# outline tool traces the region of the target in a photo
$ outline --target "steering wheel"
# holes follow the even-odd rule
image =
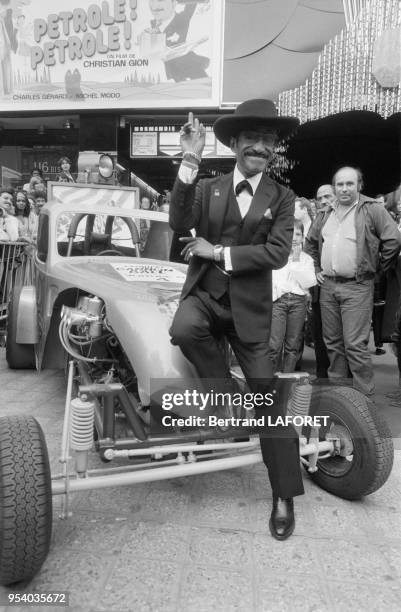
[[[95,254],[97,255],[95,256],[109,255],[126,256],[122,252],[116,249],[107,249]]]

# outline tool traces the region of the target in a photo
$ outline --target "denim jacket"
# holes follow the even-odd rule
[[[372,278],[378,272],[386,272],[395,262],[401,247],[401,235],[396,224],[382,204],[360,194],[355,213],[355,223],[357,246],[357,265],[356,280],[367,274],[372,274]],[[305,241],[304,249],[313,259],[316,273],[321,272],[321,257],[323,240],[322,235],[322,229],[333,210],[332,206],[326,206],[319,211],[310,229]]]

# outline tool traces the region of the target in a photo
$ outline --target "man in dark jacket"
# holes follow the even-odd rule
[[[320,286],[320,300],[324,340],[327,348],[330,362],[328,373],[330,380],[346,379],[349,367],[352,374],[354,387],[369,396],[374,394],[373,370],[368,346],[371,323],[375,274],[378,270],[385,271],[394,263],[401,246],[400,234],[395,223],[382,205],[361,194],[362,177],[358,168],[342,167],[334,176],[333,180],[336,202],[319,211],[306,239],[305,251],[313,257],[318,282]]]
[[[170,224],[173,230],[182,233],[194,228],[197,237],[180,238],[184,245],[183,254],[189,265],[180,303],[171,330],[172,340],[196,368],[200,378],[227,381],[227,392],[230,388],[230,372],[219,341],[222,335],[228,339],[253,392],[269,389],[266,380],[272,377],[272,368],[269,356],[269,340],[272,303],[271,270],[281,268],[287,261],[291,246],[294,221],[294,193],[267,177],[265,170],[272,157],[277,138],[287,136],[296,126],[299,120],[288,117],[279,117],[273,103],[267,100],[251,100],[239,105],[234,114],[219,118],[213,127],[217,138],[236,153],[237,163],[233,173],[218,178],[201,180],[194,184],[205,141],[205,129],[190,113],[189,121],[180,132],[183,160],[172,194],[170,209]],[[264,461],[268,468],[274,501],[270,524],[271,534],[278,539],[286,539],[294,530],[293,497],[304,493],[299,466],[298,438],[292,427],[276,427],[269,437],[261,436],[261,448]],[[284,413],[285,407],[276,403],[266,414]]]

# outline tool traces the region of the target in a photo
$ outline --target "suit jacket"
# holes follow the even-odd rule
[[[369,273],[373,276],[378,272],[385,272],[390,269],[395,262],[401,247],[401,236],[396,224],[383,206],[369,197],[360,194],[358,203],[355,212],[355,220],[357,251],[357,266],[356,277]],[[321,256],[323,244],[322,230],[328,218],[333,212],[333,207],[325,206],[318,212],[306,238],[304,251],[313,257],[316,272],[321,272]]]
[[[260,342],[269,340],[272,303],[271,270],[283,267],[287,262],[291,247],[294,221],[294,193],[271,179],[263,175],[252,201],[250,208],[242,223],[239,245],[231,247],[232,272],[230,282],[230,296],[233,319],[238,336],[243,342]],[[195,185],[185,184],[177,178],[172,191],[170,209],[170,224],[173,230],[182,233],[194,228],[197,234],[215,245],[219,242],[230,191],[233,187],[233,172],[225,176],[211,179],[202,179]],[[196,257],[191,258],[181,297],[185,298],[197,284],[212,262]]]

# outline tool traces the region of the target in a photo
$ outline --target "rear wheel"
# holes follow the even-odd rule
[[[50,544],[52,523],[52,502],[50,469],[46,444],[42,429],[36,420],[29,416],[0,417],[0,585],[8,585],[24,580],[30,580],[39,570],[47,556]]]
[[[6,359],[8,364],[11,369],[31,369],[35,368],[35,359],[34,346],[30,344],[25,344],[17,343],[16,339],[17,335],[17,326],[18,308],[22,287],[15,287],[12,292],[11,298],[8,307],[6,346]]]
[[[386,423],[378,413],[374,404],[356,390],[347,387],[313,388],[312,400],[309,414],[313,416],[329,416],[327,425],[320,427],[319,437],[322,441],[329,435],[340,439],[340,454],[324,459],[320,459],[317,464],[318,471],[311,474],[311,478],[322,488],[344,499],[358,499],[379,489],[387,480],[391,472],[394,454],[391,433]]]

